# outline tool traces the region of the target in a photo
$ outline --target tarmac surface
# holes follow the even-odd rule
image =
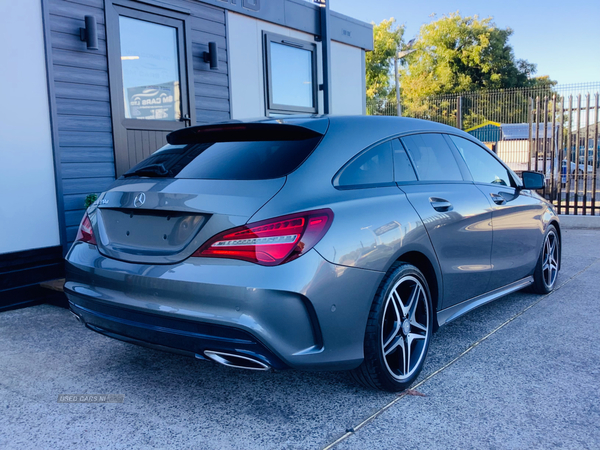
[[[444,327],[434,335],[424,369],[411,394],[399,395],[368,390],[354,384],[345,373],[259,372],[243,371],[119,342],[87,330],[66,310],[48,304],[0,313],[0,449],[100,448],[107,449],[384,449],[599,449],[600,441],[600,230],[563,230],[563,261],[556,291],[544,297],[520,291],[482,307]],[[101,395],[123,396],[123,403],[69,403],[70,396]]]

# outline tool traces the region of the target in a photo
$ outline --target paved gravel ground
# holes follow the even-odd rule
[[[547,297],[518,292],[483,307],[440,329],[433,339],[426,364],[416,389],[425,397],[369,391],[354,385],[344,373],[262,373],[241,371],[115,341],[85,329],[65,310],[47,305],[0,313],[0,449],[92,448],[119,449],[175,448],[180,449],[321,449],[333,444],[335,449],[503,448],[600,448],[600,287],[600,230],[564,230],[563,268],[558,279],[559,289]],[[122,394],[124,403],[57,403],[58,395]]]

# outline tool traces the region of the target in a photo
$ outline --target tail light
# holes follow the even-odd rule
[[[311,249],[325,234],[333,221],[333,212],[329,209],[320,209],[266,220],[227,230],[213,237],[195,252],[192,256],[199,257],[210,257],[238,259],[268,266],[283,264],[297,258]]]
[[[87,213],[86,212],[81,222],[76,236],[75,241],[80,241],[89,243],[95,245],[97,245],[94,235],[92,226],[91,222]]]

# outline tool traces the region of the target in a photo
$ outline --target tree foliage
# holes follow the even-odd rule
[[[407,57],[401,73],[401,85],[403,101],[408,110],[416,108],[419,99],[436,95],[452,94],[479,90],[542,86],[551,86],[556,83],[544,77],[538,78],[532,77],[536,70],[536,65],[525,60],[516,60],[512,48],[508,42],[512,32],[511,28],[503,29],[497,28],[490,18],[480,19],[476,16],[470,17],[461,17],[458,11],[423,25],[413,47],[416,51]]]
[[[390,70],[394,67],[392,66],[394,56],[403,41],[404,26],[396,26],[394,17],[388,20],[384,20],[379,24],[373,24],[374,44],[374,50],[366,53],[365,59],[366,67],[366,83],[367,99],[374,102],[379,103],[384,102],[390,98],[395,96],[393,87],[390,82]]]

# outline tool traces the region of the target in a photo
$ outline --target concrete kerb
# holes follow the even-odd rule
[[[593,216],[571,215],[559,215],[560,224],[562,228],[567,229],[600,229],[600,216]]]

